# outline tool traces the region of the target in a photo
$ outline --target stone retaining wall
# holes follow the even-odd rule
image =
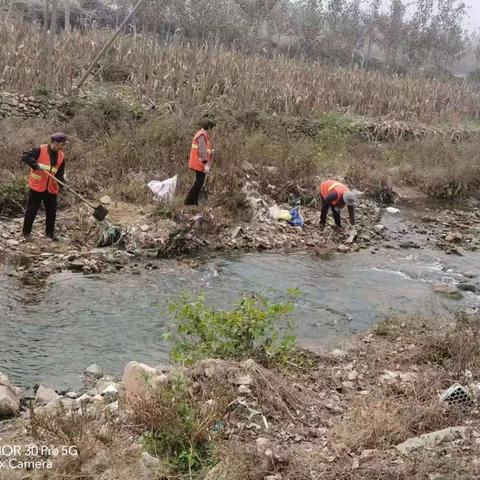
[[[35,117],[46,118],[49,112],[57,107],[59,100],[42,96],[27,96],[20,94],[14,94],[6,92],[0,92],[0,119],[11,117],[17,117],[24,118]]]

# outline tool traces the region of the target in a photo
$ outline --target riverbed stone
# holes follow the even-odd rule
[[[403,383],[408,383],[416,381],[418,379],[418,375],[412,372],[407,372],[393,371],[385,370],[383,374],[380,377],[380,382],[388,384]]]
[[[149,395],[151,388],[165,380],[167,376],[148,365],[140,363],[141,362],[131,361],[125,367],[122,382],[122,388],[125,395],[126,402],[132,406],[141,398],[144,398]]]
[[[109,384],[101,393],[102,397],[103,397],[110,403],[118,399],[119,392],[116,386],[112,384]]]
[[[457,243],[463,240],[463,236],[461,233],[457,232],[451,232],[446,235],[445,240],[450,243]]]
[[[346,358],[347,354],[345,351],[339,349],[335,349],[330,352],[330,356],[335,359],[340,360],[342,360]]]
[[[477,277],[479,275],[475,272],[471,271],[467,271],[463,273],[463,276],[466,278],[472,279]]]
[[[455,439],[466,436],[469,427],[461,426],[459,427],[452,427],[411,438],[396,446],[396,448],[402,455],[408,455],[416,451],[435,447],[442,444],[454,441]]]
[[[142,453],[141,461],[144,466],[148,469],[152,471],[156,471],[160,469],[162,467],[162,463],[160,459],[157,458],[152,456],[146,452]]]
[[[38,388],[35,396],[36,404],[39,406],[43,406],[48,404],[60,398],[60,397],[53,388],[47,385],[41,384]]]
[[[10,384],[0,384],[0,420],[10,418],[18,415],[20,407],[20,397],[14,389]]]
[[[463,294],[458,289],[455,285],[451,284],[443,283],[440,282],[433,284],[433,291],[440,294],[444,295],[451,299],[455,300],[459,300],[463,298]]]
[[[103,368],[97,364],[94,363],[87,368],[85,372],[88,375],[98,379],[103,377]]]
[[[468,283],[462,283],[458,284],[458,289],[462,291],[473,292],[473,293],[477,292],[478,288],[476,285]]]
[[[412,248],[416,249],[420,248],[420,245],[417,243],[413,241],[409,240],[405,241],[403,241],[399,243],[400,248],[404,249],[408,249]]]

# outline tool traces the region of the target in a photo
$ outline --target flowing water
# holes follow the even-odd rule
[[[99,275],[93,276],[65,273],[52,276],[43,287],[26,286],[0,273],[0,370],[5,371],[16,384],[28,387],[41,382],[46,382],[58,388],[77,388],[81,382],[81,374],[88,365],[95,362],[111,373],[119,374],[128,361],[135,360],[155,365],[168,362],[168,346],[163,340],[163,334],[168,327],[168,318],[163,309],[169,300],[184,292],[205,291],[209,303],[224,307],[232,304],[243,293],[262,293],[274,300],[283,300],[287,288],[299,288],[301,292],[296,311],[298,337],[303,345],[314,348],[339,344],[355,333],[366,329],[390,312],[438,312],[459,307],[477,308],[480,304],[480,297],[468,292],[461,302],[449,301],[432,293],[431,283],[435,281],[463,281],[462,272],[478,268],[478,255],[451,256],[432,250],[385,250],[375,252],[363,251],[348,255],[334,255],[329,258],[313,257],[307,254],[254,253],[211,258],[202,262],[198,269],[172,260],[162,262],[158,270],[136,274]],[[401,220],[392,217],[383,219],[390,229],[401,228]]]

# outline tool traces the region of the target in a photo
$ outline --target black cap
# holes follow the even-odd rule
[[[66,134],[60,132],[53,134],[51,137],[51,141],[54,142],[64,142],[68,139],[67,138]]]

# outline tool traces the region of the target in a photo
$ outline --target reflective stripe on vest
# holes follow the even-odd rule
[[[343,200],[343,196],[345,192],[349,191],[348,187],[340,182],[329,179],[325,181],[320,185],[320,192],[323,198],[327,197],[332,191],[336,191],[337,197],[333,202],[332,200],[332,205],[336,205]]]
[[[338,186],[343,185],[339,182],[336,182],[332,184],[328,189],[329,193],[331,191]]]

